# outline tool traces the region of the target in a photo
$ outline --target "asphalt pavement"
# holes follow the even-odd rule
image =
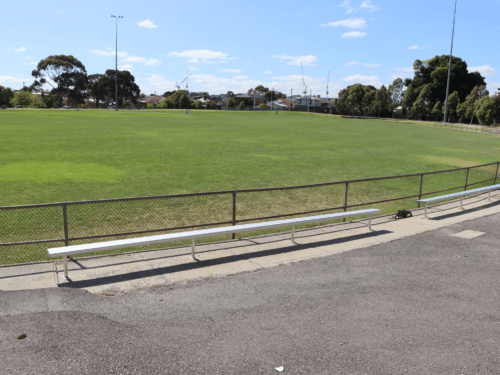
[[[115,293],[96,295],[83,288],[59,287],[0,291],[0,374],[278,374],[277,367],[285,374],[500,374],[500,213],[495,213],[387,242],[335,254],[247,271],[243,273]],[[498,203],[489,206],[498,208]]]

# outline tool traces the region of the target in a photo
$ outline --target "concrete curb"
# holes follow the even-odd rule
[[[291,243],[289,232],[235,240],[197,245],[197,262],[189,258],[190,247],[171,248],[74,259],[68,263],[70,281],[62,279],[63,267],[61,261],[19,265],[0,269],[6,276],[0,276],[0,290],[19,290],[58,287],[64,287],[84,289],[95,294],[112,294],[128,291],[189,282],[257,271],[261,269],[289,264],[332,255],[394,241],[500,212],[500,191],[491,193],[491,203],[487,199],[487,194],[464,198],[464,211],[459,208],[458,202],[454,201],[428,207],[429,220],[423,217],[423,208],[412,210],[413,217],[395,221],[390,214],[372,218],[372,231],[368,230],[368,219],[332,225],[296,230],[295,243]]]

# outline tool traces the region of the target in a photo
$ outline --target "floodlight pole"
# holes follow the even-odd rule
[[[123,16],[118,16],[112,15],[111,17],[115,18],[116,20],[116,42],[115,61],[115,110],[118,111],[118,101],[117,94],[118,90],[117,83],[117,24],[118,18],[123,18]]]
[[[453,25],[452,33],[451,48],[449,62],[448,76],[447,83],[446,98],[445,103],[445,107],[444,120],[443,124],[445,125],[447,121],[447,116],[448,100],[450,81],[451,70],[452,56],[453,45],[454,33],[455,22],[456,8],[457,0],[455,0],[455,7]]]

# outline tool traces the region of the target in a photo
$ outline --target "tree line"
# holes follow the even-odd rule
[[[378,89],[371,85],[354,84],[340,91],[334,102],[337,112],[344,115],[354,114],[378,117],[391,117],[398,107],[407,118],[414,119],[427,119],[442,120],[444,116],[448,77],[449,55],[441,55],[425,61],[416,60],[413,65],[414,77],[403,80],[399,78],[395,79],[390,87],[383,85]],[[490,125],[500,122],[500,95],[490,96],[483,76],[478,72],[469,72],[465,61],[458,57],[452,57],[451,66],[451,75],[448,100],[447,115],[449,122],[477,122],[484,125]]]
[[[440,120],[444,117],[449,59],[449,55],[441,55],[425,61],[417,60],[413,63],[414,77],[403,80],[397,77],[389,87],[383,85],[378,89],[371,85],[356,84],[351,85],[340,91],[334,103],[337,112],[344,115],[355,114],[378,117],[391,117],[398,106],[404,116],[411,119],[430,119]],[[9,105],[40,108],[49,108],[63,105],[63,97],[73,104],[81,104],[85,98],[93,98],[97,107],[108,98],[115,98],[115,70],[111,69],[102,74],[87,75],[86,67],[74,56],[54,55],[41,60],[31,75],[36,79],[30,87],[25,87],[15,95],[10,88],[0,87],[0,105]],[[500,122],[500,95],[490,96],[484,77],[479,72],[469,72],[465,61],[458,57],[452,57],[447,119],[451,122],[466,122],[488,125]],[[119,71],[117,77],[118,103],[120,107],[137,103],[137,99],[142,95],[133,75],[127,71]],[[155,108],[203,108],[201,101],[191,102],[183,89],[162,94],[166,99],[159,103]],[[248,94],[262,94],[267,100],[285,98],[285,94],[260,85],[248,90]],[[45,95],[41,87],[47,83],[52,89]],[[228,102],[228,107],[241,104],[242,100]],[[206,108],[215,108],[215,103],[210,101],[206,104]],[[31,94],[32,91],[42,91],[41,96]],[[246,102],[240,107],[252,105]],[[228,92],[228,96],[233,96],[233,92]]]
[[[93,98],[97,106],[108,97],[115,98],[115,70],[109,69],[103,74],[96,74],[88,75],[85,67],[76,57],[63,55],[54,55],[41,60],[31,74],[35,79],[31,86],[22,88],[15,96],[10,88],[0,87],[0,105],[19,105],[23,107],[46,108],[63,105],[63,99],[67,98],[68,102],[75,105],[83,103],[85,98]],[[135,83],[135,79],[129,71],[118,71],[117,77],[118,97],[118,105],[122,107],[125,101],[136,103],[140,93],[139,86]],[[52,89],[45,93],[42,87],[47,83]],[[30,94],[34,91],[43,93],[41,96]]]

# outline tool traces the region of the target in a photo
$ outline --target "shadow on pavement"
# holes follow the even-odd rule
[[[490,208],[496,207],[500,205],[500,201],[496,201],[498,202],[492,202],[482,206],[469,209],[465,208],[464,210],[457,212],[447,214],[437,217],[429,218],[429,220],[433,220],[438,221],[463,215],[468,213],[480,211],[485,209]],[[437,212],[430,212],[430,214],[435,214],[439,212]]]
[[[206,260],[199,260],[188,263],[141,271],[118,275],[108,276],[85,280],[73,281],[70,278],[67,282],[58,285],[59,287],[82,288],[94,286],[100,286],[120,282],[140,279],[147,277],[163,275],[179,272],[193,270],[216,265],[226,264],[238,261],[261,257],[286,253],[313,247],[338,244],[358,239],[368,238],[382,235],[392,233],[391,231],[382,230],[324,241],[315,242],[311,244],[294,244],[287,247],[270,249],[243,254],[227,256],[222,258]],[[127,263],[118,263],[107,265],[109,266]],[[94,268],[104,268],[101,266],[91,267]],[[245,246],[255,246],[253,244]]]

